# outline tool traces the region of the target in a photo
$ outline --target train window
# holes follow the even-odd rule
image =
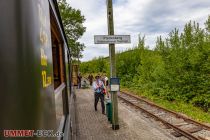
[[[59,46],[57,41],[53,39],[52,40],[52,51],[53,55],[52,53],[53,57],[53,67],[54,83],[54,89],[56,89],[61,83],[61,73],[60,75],[61,71],[60,67],[59,54]]]
[[[65,97],[66,91],[65,77],[64,70],[65,67],[64,62],[64,50],[63,41],[61,36],[60,31],[57,25],[57,23],[54,16],[51,13],[51,38],[52,48],[53,66],[54,87],[55,99],[55,104],[56,116],[56,120],[58,131],[63,126],[65,118],[66,110],[65,106],[66,102],[66,95]]]
[[[53,66],[54,83],[54,89],[58,88],[64,81],[64,65],[63,54],[64,56],[63,51],[63,45],[62,40],[58,34],[59,34],[59,33],[55,27],[54,28],[55,24],[54,26],[52,23],[51,28],[52,44]]]

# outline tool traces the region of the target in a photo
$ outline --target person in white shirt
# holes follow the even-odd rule
[[[104,95],[103,90],[104,92],[105,87],[103,83],[100,79],[99,76],[94,77],[96,78],[96,81],[93,82],[93,88],[95,96],[95,102],[94,103],[95,111],[97,111],[97,106],[99,99],[100,98],[102,110],[102,114],[105,114],[105,110],[104,99]]]
[[[108,77],[105,75],[103,79],[106,90],[106,94],[109,99],[108,85]]]
[[[104,78],[105,82],[105,86],[108,86],[108,77],[106,75]]]

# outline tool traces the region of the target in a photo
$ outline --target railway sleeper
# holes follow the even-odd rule
[[[163,112],[160,112],[153,115],[160,116],[165,115],[167,113]]]
[[[206,137],[204,138],[200,136],[197,137],[200,138],[202,140],[210,140],[210,137]]]
[[[175,126],[180,127],[185,125],[189,125],[189,123],[185,122],[181,122],[183,123],[175,124]]]
[[[194,133],[202,130],[202,128],[200,127],[193,127],[191,128],[183,130],[186,131],[190,133]],[[174,132],[171,133],[171,134],[176,137],[180,137],[183,136],[183,135],[176,131]]]

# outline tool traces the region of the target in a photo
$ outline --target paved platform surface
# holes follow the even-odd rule
[[[118,130],[112,130],[111,125],[107,119],[106,115],[101,114],[101,106],[99,101],[98,106],[98,111],[96,111],[95,112],[93,102],[94,104],[94,95],[92,89],[77,89],[76,92],[76,106],[77,114],[76,112],[77,134],[77,140],[169,140],[173,139],[170,135],[166,133],[162,130],[156,126],[146,120],[142,117],[137,114],[136,114],[135,110],[131,110],[124,104],[119,103],[118,107],[119,109],[119,121],[120,129]]]

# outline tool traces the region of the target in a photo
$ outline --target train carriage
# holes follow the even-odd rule
[[[54,132],[71,132],[70,126],[71,118],[71,110],[69,107],[69,102],[71,102],[71,82],[70,77],[71,73],[70,68],[70,51],[67,44],[67,40],[64,31],[56,0],[1,0],[0,3],[0,76],[1,80],[0,105],[0,136],[4,130],[53,130]],[[65,133],[65,137],[62,139],[68,139],[71,134],[69,133]],[[34,139],[46,139],[46,137],[34,137]],[[53,139],[51,136],[49,139]]]

